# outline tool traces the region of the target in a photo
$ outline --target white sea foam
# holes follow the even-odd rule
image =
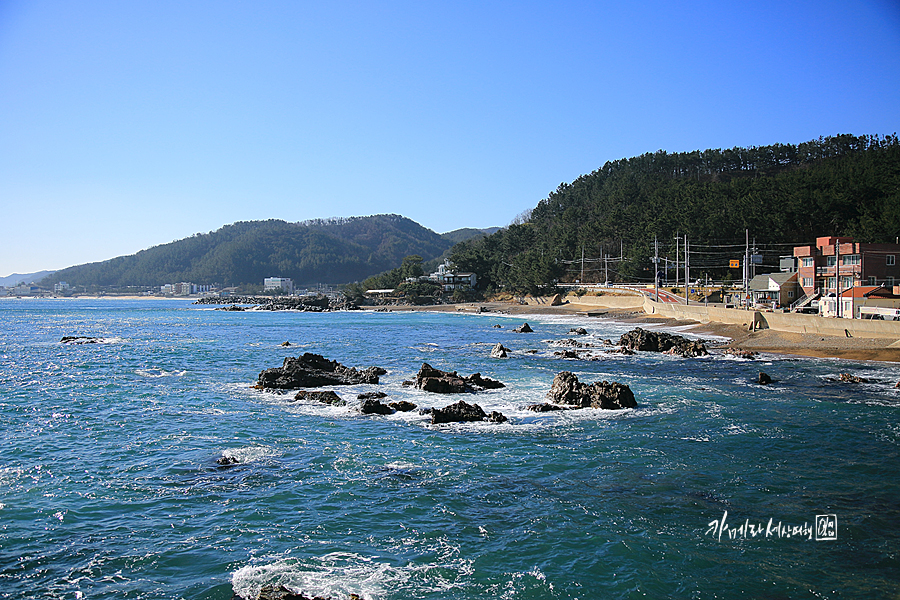
[[[181,377],[185,375],[187,371],[183,370],[177,370],[169,371],[157,368],[149,368],[147,369],[138,369],[135,371],[138,375],[149,378],[174,377]]]
[[[396,567],[375,557],[369,557],[350,552],[338,552],[319,557],[306,559],[284,558],[268,564],[244,566],[232,574],[232,587],[235,593],[243,597],[256,597],[265,586],[283,586],[295,592],[312,596],[341,597],[357,594],[367,600],[375,600],[387,594],[396,595],[397,591],[409,587],[415,589],[416,593],[448,591],[463,586],[455,579],[450,581],[441,572],[446,569],[465,574],[472,573],[471,561],[452,557],[445,565],[425,565]]]
[[[278,452],[271,448],[266,446],[245,446],[247,447],[230,448],[222,451],[222,457],[235,459],[240,463],[248,463],[278,456]]]

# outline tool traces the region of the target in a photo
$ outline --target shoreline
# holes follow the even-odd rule
[[[791,333],[762,328],[752,332],[741,326],[716,322],[702,323],[691,320],[679,320],[648,314],[639,309],[615,308],[569,304],[556,306],[544,305],[521,305],[509,302],[478,302],[452,305],[420,306],[393,306],[388,309],[397,312],[452,312],[475,313],[482,309],[484,315],[496,314],[502,316],[567,316],[632,323],[636,326],[656,324],[665,327],[687,327],[690,333],[700,336],[704,334],[728,338],[730,347],[748,351],[819,358],[900,363],[900,344],[889,338],[853,338]],[[589,311],[603,314],[594,317],[581,314]]]

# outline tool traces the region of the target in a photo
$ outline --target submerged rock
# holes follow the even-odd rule
[[[488,421],[496,423],[502,423],[508,420],[505,416],[496,411],[492,411],[488,416],[478,404],[469,404],[461,400],[456,403],[448,406],[442,409],[435,408],[431,410],[432,424],[438,424],[456,422],[471,422]]]
[[[256,596],[244,596],[234,593],[231,600],[335,600],[330,597],[312,596],[308,596],[301,592],[295,592],[285,586],[282,585],[278,586],[264,586]],[[347,600],[360,600],[359,596],[355,594],[350,594]]]
[[[215,461],[217,464],[223,467],[228,467],[236,465],[240,462],[236,457],[223,455]]]
[[[546,412],[566,410],[566,407],[558,405],[547,403],[540,403],[538,404],[534,404],[527,406],[527,410],[530,410],[536,412]]]
[[[554,403],[583,408],[589,407],[593,408],[612,409],[633,408],[637,406],[633,393],[627,385],[616,382],[609,383],[605,381],[588,384],[579,382],[577,376],[573,373],[565,371],[557,374],[547,395]]]
[[[373,384],[379,382],[379,376],[384,374],[388,371],[378,367],[371,367],[361,370],[351,367],[347,367],[335,361],[326,359],[321,355],[305,353],[301,356],[296,358],[290,357],[285,358],[282,367],[266,369],[259,374],[256,389],[295,389],[309,387],[320,387],[330,385],[352,385],[366,383]]]
[[[446,372],[434,368],[424,362],[416,377],[415,387],[427,391],[437,393],[462,393],[480,391],[487,389],[497,389],[505,387],[503,383],[489,378],[483,377],[478,372],[466,377],[458,375],[456,371]]]
[[[619,342],[621,346],[632,350],[661,352],[688,357],[703,356],[709,354],[703,342],[690,340],[681,336],[673,335],[665,332],[647,331],[639,327],[622,335]]]

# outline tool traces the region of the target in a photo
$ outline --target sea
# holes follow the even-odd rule
[[[180,300],[7,299],[0,302],[0,598],[83,599],[251,599],[268,585],[339,600],[355,594],[364,599],[900,598],[900,379],[900,365],[766,354],[749,361],[721,354],[689,359],[643,351],[631,356],[604,351],[634,324],[588,317],[414,312],[226,312]],[[348,404],[330,407],[252,388],[260,372],[307,351],[356,367],[380,366],[388,371],[379,384],[332,387]],[[527,406],[543,402],[555,376],[569,370],[583,382],[616,381],[629,385],[639,405],[635,409],[533,412]],[[419,410],[377,417],[358,412],[358,393],[387,392],[385,402],[407,400],[426,410],[463,400],[507,415],[509,422],[435,425]],[[502,390],[443,396],[403,386],[425,362],[440,369],[482,374],[507,384]],[[561,339],[590,344],[591,361],[559,358]],[[97,343],[61,344],[63,336],[95,336]],[[497,342],[512,350],[506,360],[489,357]],[[841,372],[866,379],[864,383],[841,383]],[[754,383],[762,370],[775,381],[765,386]],[[535,333],[512,331],[526,320]]]

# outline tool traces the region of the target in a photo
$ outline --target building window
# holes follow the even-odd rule
[[[895,280],[893,276],[889,276],[887,277],[886,278],[885,285],[888,287],[892,287],[894,286],[894,282]]]
[[[812,257],[803,257],[802,260],[802,266],[805,267],[813,267],[814,265],[814,258]]]
[[[836,266],[837,262],[837,257],[833,255],[829,255],[826,262],[826,266],[831,267],[832,267]]]
[[[875,286],[876,284],[876,277],[872,276],[869,276],[868,279],[868,284],[871,286]]]
[[[889,266],[894,266],[895,264],[895,255],[887,255],[886,258],[886,265]]]
[[[792,290],[788,290],[787,295],[788,298],[790,299],[794,297],[794,291]]]
[[[842,264],[845,266],[849,266],[860,265],[860,254],[854,254],[852,255],[846,255],[842,256]]]
[[[854,276],[841,276],[840,279],[841,288],[844,289],[849,288],[854,286]]]
[[[811,277],[806,277],[802,278],[802,286],[806,288],[810,288],[813,287],[813,278]]]
[[[827,289],[835,289],[836,287],[836,278],[834,277],[829,277],[828,276],[826,285]]]

